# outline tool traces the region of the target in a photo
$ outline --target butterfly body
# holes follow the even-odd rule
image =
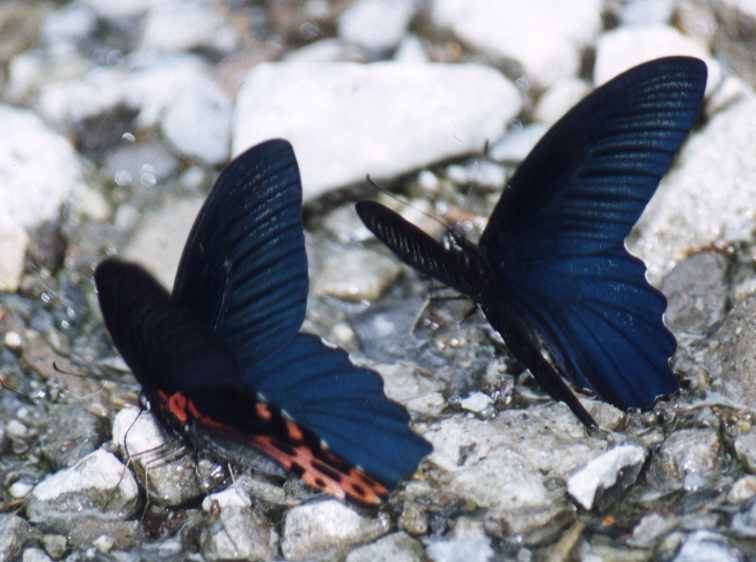
[[[394,212],[374,202],[359,202],[356,210],[367,227],[405,262],[477,301],[492,326],[499,331],[514,354],[552,397],[565,402],[585,425],[596,426],[564,380],[590,390],[621,409],[649,408],[657,398],[674,392],[680,386],[667,364],[676,347],[675,339],[663,323],[666,298],[646,281],[644,263],[626,251],[623,241],[637,221],[691,127],[699,111],[706,82],[706,67],[702,61],[688,57],[667,57],[640,65],[607,82],[575,106],[546,133],[509,180],[477,245],[464,240],[449,250]]]
[[[286,141],[269,141],[244,152],[223,171],[203,207],[187,240],[172,293],[165,290],[153,276],[136,264],[109,258],[96,267],[95,279],[104,320],[114,342],[142,386],[143,393],[164,429],[179,436],[196,451],[217,440],[255,448],[320,491],[368,505],[377,505],[399,481],[411,475],[421,458],[431,450],[428,443],[409,429],[409,413],[384,395],[382,379],[376,372],[354,366],[343,351],[326,346],[318,337],[298,332],[305,313],[308,279],[301,218],[301,186],[293,151]]]

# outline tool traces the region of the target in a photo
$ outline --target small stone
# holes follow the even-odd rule
[[[346,562],[422,562],[424,559],[424,550],[421,543],[402,532],[398,532],[384,537],[373,543],[354,549],[346,558]]]
[[[106,535],[102,535],[96,538],[92,543],[92,544],[99,552],[106,553],[110,552],[113,548],[114,544],[114,540],[110,537]]]
[[[752,475],[745,475],[734,483],[727,496],[728,502],[735,504],[744,503],[756,495],[756,476]]]
[[[463,42],[499,62],[516,61],[524,67],[527,77],[539,87],[547,87],[566,77],[577,75],[580,64],[580,51],[592,42],[600,30],[602,5],[598,0],[588,0],[575,3],[562,3],[549,0],[536,0],[514,4],[489,0],[433,0],[431,10],[432,21],[438,27],[450,29]],[[533,29],[538,29],[539,41],[533,41]]]
[[[705,364],[712,381],[712,390],[717,391],[736,404],[741,404],[746,408],[752,408],[756,401],[756,293],[737,303],[724,320],[722,324],[709,341],[709,352],[705,357]]]
[[[406,500],[398,522],[401,529],[414,536],[420,536],[426,534],[428,530],[428,516],[427,511],[414,501]]]
[[[41,549],[37,548],[29,548],[24,550],[22,557],[22,562],[52,562],[51,558]]]
[[[748,433],[738,436],[735,440],[735,451],[739,460],[745,464],[748,471],[752,473],[756,473],[756,427],[752,427]]]
[[[168,142],[183,156],[211,165],[223,164],[229,157],[232,115],[233,109],[231,101],[215,82],[209,80],[196,82],[191,90],[183,90],[168,108],[161,122],[161,129]],[[197,123],[202,123],[203,127],[197,127]]]
[[[727,261],[721,254],[704,252],[697,254],[681,262],[664,278],[661,288],[668,300],[668,305],[665,314],[667,325],[674,330],[686,333],[708,334],[712,326],[721,321],[724,317],[728,299],[727,272]]]
[[[534,111],[534,118],[538,121],[550,125],[554,123],[589,93],[591,88],[586,82],[578,78],[570,77],[556,83],[543,94],[538,101]]]
[[[284,519],[282,549],[283,556],[294,561],[308,560],[321,553],[334,549],[342,550],[354,544],[364,543],[381,536],[390,530],[390,521],[386,514],[380,513],[375,516],[362,516],[345,504],[336,500],[329,499],[315,503],[306,504],[295,507],[288,511]]]
[[[507,176],[505,171],[502,166],[496,163],[481,159],[475,159],[463,164],[454,164],[447,167],[446,172],[447,178],[460,185],[473,185],[493,191],[500,191],[506,183]]]
[[[344,205],[327,214],[322,223],[323,227],[339,241],[345,243],[363,242],[374,237],[371,231],[367,229],[359,218],[352,205]]]
[[[21,554],[23,546],[31,541],[33,530],[29,523],[22,518],[16,515],[4,513],[0,515],[0,560],[17,560]]]
[[[21,481],[17,481],[11,485],[8,491],[12,497],[17,498],[24,498],[30,493],[34,486],[26,482]]]
[[[103,169],[105,174],[119,187],[127,187],[133,185],[151,187],[161,182],[176,172],[178,168],[178,160],[161,142],[149,141],[144,143],[134,144],[125,144],[118,147],[107,155]]]
[[[295,148],[302,174],[305,199],[310,199],[332,189],[364,181],[366,173],[379,183],[435,162],[482,150],[487,140],[498,138],[508,121],[520,111],[520,96],[513,84],[492,68],[471,64],[401,64],[388,62],[366,65],[343,63],[279,63],[258,65],[248,75],[238,96],[233,147],[234,154],[271,137],[287,137]]]
[[[402,40],[397,49],[394,56],[394,61],[402,63],[425,63],[429,62],[429,58],[426,52],[422,42],[416,35],[408,35]]]
[[[80,459],[96,450],[105,439],[106,430],[102,417],[95,415],[77,405],[58,404],[49,406],[49,414],[57,422],[48,426],[40,439],[40,452],[54,467],[69,467],[77,463]]]
[[[195,1],[164,1],[155,3],[148,12],[145,20],[141,47],[146,50],[150,49],[168,51],[213,50],[220,52],[229,52],[239,43],[239,36],[234,26],[225,20],[219,7],[207,2],[194,0]],[[199,121],[205,126],[210,124],[206,122]]]
[[[276,557],[278,537],[270,522],[249,507],[227,505],[220,510],[217,520],[213,521],[209,527],[203,531],[201,539],[201,550],[204,557],[211,561],[240,560],[270,560]]]
[[[21,348],[23,342],[18,332],[12,331],[7,331],[4,337],[4,343],[8,348],[16,350]]]
[[[645,547],[653,546],[661,536],[668,532],[677,526],[679,520],[675,517],[663,516],[657,513],[649,513],[643,517],[635,527],[631,538],[629,542],[634,546]]]
[[[395,48],[404,36],[407,28],[417,9],[418,3],[413,0],[357,0],[346,10],[341,15],[338,22],[339,37],[346,42],[357,45],[369,52],[377,55]]]
[[[412,412],[427,415],[434,415],[439,413],[436,397],[441,397],[441,408],[445,402],[440,393],[444,385],[436,379],[422,375],[413,365],[403,364],[380,364],[369,366],[379,372],[384,382],[384,390],[388,398],[402,404]]]
[[[746,562],[746,558],[735,546],[731,545],[729,540],[718,533],[706,530],[700,530],[694,532],[687,536],[681,547],[672,562]]]
[[[137,261],[154,274],[166,288],[172,286],[182,251],[192,225],[204,201],[202,196],[188,199],[169,199],[166,204],[146,215],[138,230],[124,250],[123,258]]]
[[[647,477],[650,483],[656,487],[664,490],[683,488],[689,491],[694,491],[704,486],[716,476],[720,465],[721,447],[716,431],[708,429],[684,429],[671,434],[665,441],[658,452],[652,458]]]
[[[45,550],[50,557],[56,560],[61,559],[65,553],[67,548],[67,541],[65,536],[51,534],[47,534],[42,537],[42,541]]]
[[[401,265],[394,259],[370,250],[360,249],[347,249],[340,253],[330,255],[326,259],[322,270],[315,280],[313,289],[315,294],[335,297],[343,300],[358,302],[366,300],[372,301],[378,299],[396,280],[402,272]]]
[[[464,409],[476,413],[481,413],[487,409],[494,401],[487,395],[481,392],[473,392],[465,398],[460,401],[460,406]]]
[[[5,215],[0,212],[0,292],[15,292],[20,284],[23,272],[24,260],[30,240],[28,235],[24,229]]]
[[[6,425],[6,432],[9,437],[19,439],[25,439],[29,434],[29,428],[17,419],[11,419]]]
[[[70,531],[78,525],[79,518],[101,514],[110,518],[126,518],[133,514],[138,502],[138,487],[131,473],[111,454],[100,449],[80,460],[75,466],[55,473],[47,477],[35,487],[29,497],[26,510],[31,522],[43,525],[48,528]]]
[[[706,61],[708,73],[707,91],[712,91],[720,79],[721,69],[718,63],[709,57],[705,47],[692,39],[685,36],[671,26],[661,25],[622,27],[607,32],[600,36],[596,45],[596,58],[593,75],[594,85],[601,85],[622,72],[641,63],[664,56],[685,55],[696,57]]]
[[[86,6],[74,3],[63,7],[46,15],[43,22],[41,37],[45,42],[51,45],[67,41],[76,42],[93,34],[96,29],[97,23],[96,14]]]
[[[144,476],[144,483],[150,494],[152,500],[162,505],[174,506],[181,505],[200,496],[202,492],[191,453],[186,450],[183,455],[166,454],[166,446],[170,451],[170,446],[181,447],[180,443],[168,443],[153,414],[134,407],[122,409],[115,417],[112,430],[113,440],[141,471]],[[158,451],[158,455],[144,454],[151,451]],[[169,456],[167,460],[159,455]]]
[[[110,0],[82,0],[82,3],[92,9],[102,18],[114,20],[139,17],[147,13],[154,4],[154,0],[125,0],[115,3]]]
[[[736,513],[731,522],[731,530],[738,536],[751,539],[756,538],[756,503],[752,502],[748,505],[744,506],[740,512]]]
[[[339,62],[364,62],[364,54],[360,49],[353,45],[349,45],[338,39],[334,38],[327,38],[316,41],[298,49],[289,52],[283,59],[288,62],[306,63]]]
[[[604,509],[619,498],[628,488],[634,484],[646,459],[647,453],[643,447],[632,444],[626,444],[615,447],[593,459],[571,476],[567,482],[567,491],[584,509],[589,510],[595,508]]]
[[[528,155],[543,135],[549,128],[545,125],[536,123],[510,131],[493,144],[489,151],[489,156],[493,159],[499,162],[510,163],[519,163]]]
[[[249,508],[253,505],[248,495],[237,485],[233,485],[220,492],[211,494],[205,497],[202,502],[202,509],[206,512],[210,512],[215,504],[222,509],[229,507]]]
[[[435,540],[431,539],[430,543],[427,548],[427,554],[433,562],[488,562],[493,559],[494,553],[490,540],[486,535],[480,523],[473,524],[466,522],[465,518],[458,519],[449,539]]]
[[[662,24],[666,24],[670,20],[675,9],[676,4],[675,0],[634,0],[624,4],[619,14],[619,18],[624,26],[645,26]]]

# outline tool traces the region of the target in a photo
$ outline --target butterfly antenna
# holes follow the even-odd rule
[[[125,381],[112,377],[102,376],[101,375],[95,376],[88,374],[71,371],[65,369],[59,366],[56,361],[53,361],[53,369],[58,373],[63,375],[76,377],[84,379],[90,379],[103,380],[119,384],[124,384]]]
[[[453,231],[454,227],[439,217],[434,214],[414,206],[401,196],[395,194],[379,185],[371,178],[370,174],[366,174],[366,180],[373,188],[400,203],[410,208],[443,226],[446,231]]]

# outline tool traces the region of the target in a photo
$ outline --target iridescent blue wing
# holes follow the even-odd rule
[[[670,57],[647,62],[624,73],[591,93],[551,128],[518,169],[501,198],[480,241],[480,249],[505,281],[500,293],[513,301],[515,313],[527,316],[527,322],[513,322],[526,327],[525,338],[545,348],[555,369],[552,376],[565,375],[580,385],[590,387],[612,403],[622,408],[650,406],[657,397],[675,390],[679,386],[667,363],[676,342],[661,320],[666,306],[665,298],[645,281],[645,265],[624,250],[624,239],[641,214],[698,116],[706,82],[706,67],[702,61],[687,57]],[[506,308],[494,306],[492,324],[513,324]]]
[[[254,363],[285,347],[299,330],[305,316],[308,279],[301,211],[302,191],[297,163],[290,144],[282,140],[271,140],[253,147],[233,160],[222,172],[201,210],[191,231],[179,265],[172,296],[176,303],[187,308],[219,337],[242,365]]]
[[[373,371],[353,365],[345,352],[326,346],[317,337],[300,333],[283,352],[275,354],[262,364],[244,371],[244,383],[257,391],[260,399],[275,406],[301,426],[317,435],[335,455],[364,470],[368,474],[390,488],[394,488],[399,481],[412,475],[421,459],[431,451],[431,445],[409,429],[409,414],[402,406],[385,397],[382,378]]]

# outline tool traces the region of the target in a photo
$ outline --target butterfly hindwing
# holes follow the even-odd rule
[[[465,254],[448,250],[440,243],[392,210],[378,203],[370,201],[359,201],[355,206],[357,212],[366,227],[404,262],[423,273],[454,288],[464,294],[471,296],[475,288],[476,273]]]
[[[190,309],[197,318],[212,329],[242,364],[258,361],[286,345],[298,331],[304,318],[308,286],[307,265],[301,214],[302,190],[296,159],[289,143],[282,140],[271,140],[251,148],[231,162],[222,172],[207,199],[191,231],[180,262],[172,295],[175,302]]]

